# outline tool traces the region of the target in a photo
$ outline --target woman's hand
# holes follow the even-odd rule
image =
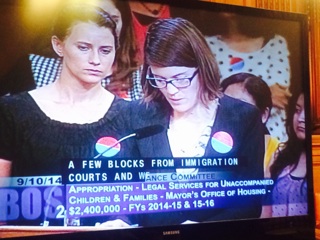
[[[11,161],[10,161],[3,159],[0,158],[0,187],[7,186],[7,182],[6,178],[9,177],[10,177],[11,173]],[[1,225],[1,221],[0,223]]]
[[[283,109],[287,106],[288,102],[288,99],[293,95],[289,92],[289,88],[279,84],[277,83],[270,86],[272,100],[273,106]]]
[[[9,177],[11,173],[11,161],[10,161],[3,159],[0,158],[0,177]]]

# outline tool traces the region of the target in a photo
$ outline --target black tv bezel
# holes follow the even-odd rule
[[[228,240],[237,239],[258,239],[262,240],[267,239],[315,239],[315,222],[312,160],[312,144],[311,137],[312,131],[311,127],[311,111],[309,73],[308,36],[308,18],[306,14],[284,12],[218,3],[194,0],[150,0],[147,2],[162,3],[175,7],[179,7],[191,9],[196,12],[199,9],[205,9],[215,11],[223,11],[232,12],[254,17],[260,17],[288,21],[293,21],[299,23],[301,31],[299,34],[301,46],[300,46],[301,57],[300,61],[302,78],[301,84],[305,94],[306,122],[310,124],[306,124],[306,152],[308,161],[307,168],[308,174],[307,178],[308,182],[309,215],[305,216],[284,217],[280,218],[231,220],[194,224],[168,226],[150,227],[142,227],[136,228],[81,232],[45,235],[46,239],[76,239],[80,238],[101,239],[161,239],[165,240],[178,239],[184,240],[193,239],[205,240],[210,239]],[[42,239],[44,236],[29,236],[30,239]],[[5,0],[2,4],[10,4],[10,0]]]

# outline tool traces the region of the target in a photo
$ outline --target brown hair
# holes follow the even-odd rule
[[[142,83],[145,96],[145,101],[149,102],[153,100],[158,101],[166,101],[159,90],[152,87],[146,80],[146,74],[148,66],[166,67],[175,66],[193,67],[198,68],[199,72],[200,94],[201,101],[206,105],[208,101],[212,100],[220,96],[219,84],[220,80],[218,66],[214,57],[202,33],[190,22],[181,18],[170,18],[166,19],[160,19],[156,21],[149,27],[146,38],[144,50],[144,64],[142,74]]]
[[[107,89],[111,91],[125,90],[126,91],[133,86],[132,76],[133,72],[139,69],[138,63],[135,59],[136,53],[137,52],[136,45],[136,41],[133,27],[132,22],[131,11],[129,6],[128,1],[116,0],[112,0],[116,7],[120,12],[123,25],[120,34],[119,40],[120,46],[116,53],[115,68],[110,82],[107,86]]]
[[[52,30],[52,34],[58,37],[62,41],[70,34],[70,30],[76,22],[92,22],[96,24],[100,27],[104,27],[110,29],[114,37],[115,41],[115,48],[117,49],[119,45],[117,36],[116,31],[116,23],[112,19],[110,15],[102,9],[98,7],[95,7],[91,5],[77,4],[70,4],[63,7],[56,17],[53,26]]]
[[[269,115],[272,108],[272,100],[271,91],[269,87],[265,81],[259,77],[255,75],[249,73],[241,72],[243,73],[238,73],[230,76],[223,80],[220,85],[223,93],[230,85],[240,83],[242,83],[244,88],[246,89],[248,93],[252,96],[255,102],[258,109],[260,110],[261,114],[263,114],[264,113],[266,109],[268,109]]]

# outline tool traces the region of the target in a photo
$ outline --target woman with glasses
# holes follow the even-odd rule
[[[264,132],[259,111],[251,105],[224,95],[219,90],[219,76],[217,63],[200,31],[191,23],[181,18],[159,19],[149,27],[145,44],[145,59],[142,77],[142,81],[145,97],[142,103],[133,105],[131,114],[131,127],[136,128],[148,125],[161,124],[165,127],[165,131],[145,139],[137,140],[138,149],[143,158],[162,159],[175,159],[175,168],[151,169],[150,173],[168,172],[177,175],[194,176],[206,172],[212,174],[214,181],[227,180],[263,179]],[[259,217],[261,209],[260,197],[239,198],[235,200],[234,204],[214,207],[197,211],[176,211],[143,215],[140,225],[150,226],[243,218]],[[220,168],[197,165],[191,168],[183,168],[179,163],[184,159],[192,158],[203,159],[222,159],[228,157],[235,157],[239,159],[239,164],[233,168],[226,167],[223,171],[216,171]],[[192,193],[190,189],[177,190]],[[202,190],[192,188],[193,192]],[[236,203],[243,204],[240,208]],[[226,197],[223,202],[228,202]]]

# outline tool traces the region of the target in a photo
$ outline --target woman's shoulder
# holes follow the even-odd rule
[[[7,109],[15,108],[19,108],[21,107],[25,109],[25,105],[29,105],[32,103],[30,95],[29,96],[28,92],[22,92],[22,93],[11,95],[2,96],[0,99],[0,106],[3,108],[9,108]]]
[[[288,48],[287,43],[287,42],[286,38],[281,35],[277,34],[276,34],[271,38],[270,38],[268,42],[266,44],[263,49],[268,49],[268,52],[272,52],[272,50],[275,51],[279,51],[279,49],[283,51],[288,51],[287,48]]]
[[[258,108],[253,105],[238,99],[233,98],[227,95],[223,95],[220,99],[219,104],[222,106],[220,107],[226,111],[226,112],[230,112],[240,114],[246,114],[250,113],[254,114],[258,114],[259,112]]]
[[[0,111],[1,119],[8,122],[9,121],[13,123],[23,124],[27,121],[31,121],[31,119],[35,119],[41,116],[39,109],[36,108],[36,106],[28,92],[24,92],[19,94],[9,96],[5,96],[0,98]]]
[[[250,127],[256,126],[256,124],[260,124],[261,131],[263,131],[263,125],[261,119],[261,115],[258,109],[258,108],[253,105],[237,99],[224,95],[224,96],[220,98],[218,111],[217,113],[217,117],[221,120],[225,121],[226,122],[224,123],[229,122],[227,123],[235,126],[239,124],[243,127],[243,129]]]
[[[165,120],[170,113],[170,110],[166,105],[159,102],[152,101],[150,102],[146,102],[142,100],[135,100],[137,101],[132,101],[130,105],[130,113],[129,117],[131,118],[131,121],[140,122],[140,123],[145,122],[143,123],[148,122],[165,121]]]
[[[282,43],[285,44],[287,43],[287,41],[285,37],[281,35],[277,34],[276,33],[272,39],[278,41],[282,44]]]
[[[220,48],[223,47],[227,47],[227,46],[224,42],[220,40],[220,36],[212,35],[214,36],[205,36],[205,38],[209,46],[212,51],[216,51]]]
[[[129,112],[132,106],[132,101],[126,100],[117,96],[116,95],[110,107],[105,116],[105,117],[112,118],[116,117],[119,115],[128,115]]]
[[[160,102],[154,101],[147,102],[142,99],[138,100],[135,100],[130,102],[131,108],[134,109],[141,111],[142,115],[144,113],[149,113],[147,114],[153,113],[157,113],[160,111],[165,111],[166,107],[165,105]]]
[[[115,95],[114,99],[112,103],[113,106],[116,106],[122,108],[128,107],[130,106],[132,101],[124,99]]]

